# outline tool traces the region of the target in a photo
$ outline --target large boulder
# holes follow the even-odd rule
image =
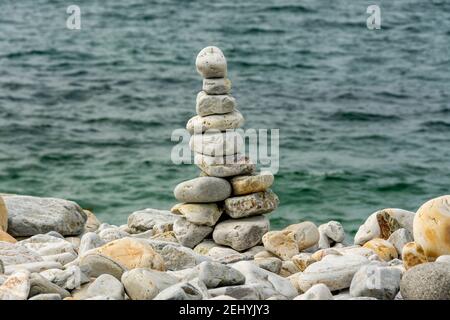
[[[414,241],[421,246],[429,261],[433,261],[441,255],[450,254],[450,195],[446,195],[431,200],[422,205],[417,212],[414,221]]]
[[[83,232],[87,216],[80,206],[74,202],[66,200],[53,198],[43,198],[28,196],[12,195],[3,197],[8,216],[8,233],[14,237],[31,236],[38,234],[43,234],[51,231],[55,231],[65,236],[78,235]]]

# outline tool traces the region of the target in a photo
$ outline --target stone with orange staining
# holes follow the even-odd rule
[[[424,253],[427,257],[429,261],[433,261],[438,257],[442,255],[450,254],[450,195],[446,195],[431,200],[422,205],[417,212],[414,222],[414,241],[423,248]]]
[[[15,243],[18,241],[10,235],[4,231],[0,230],[0,241],[2,241],[11,243]]]
[[[160,254],[155,251],[151,245],[144,240],[127,237],[113,241],[93,250],[97,253],[107,257],[119,263],[129,270],[136,268],[144,268],[164,271],[165,269],[164,261]]]
[[[421,246],[414,242],[411,242],[406,244],[403,248],[402,252],[402,256],[403,264],[406,270],[419,264],[425,263],[427,262],[427,258]]]
[[[382,260],[387,261],[398,258],[398,253],[394,246],[389,242],[386,240],[380,238],[376,238],[369,241],[365,243],[363,247],[366,248],[373,250]]]
[[[388,239],[392,233],[401,228],[405,228],[412,233],[414,217],[415,213],[406,210],[389,208],[378,211],[369,216],[363,225],[361,225],[354,238],[354,245],[362,245],[368,241],[377,238]]]
[[[29,294],[30,290],[30,272],[26,270],[18,270],[8,277],[4,283],[0,287],[0,300],[26,300]]]
[[[0,195],[0,231],[7,231],[8,221],[8,214],[5,203],[2,197]]]
[[[262,239],[264,246],[268,251],[273,253],[279,257],[284,260],[288,260],[299,253],[299,248],[293,232],[288,230],[281,231],[271,231],[265,234]]]

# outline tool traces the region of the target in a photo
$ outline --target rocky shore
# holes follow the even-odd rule
[[[197,70],[203,77],[203,90],[197,95],[196,116],[188,121],[187,129],[192,135],[190,146],[194,153],[201,176],[179,183],[173,193],[179,203],[169,210],[145,209],[130,214],[126,225],[117,226],[100,222],[93,213],[68,200],[6,194],[0,194],[0,300],[312,300],[359,300],[450,299],[450,194],[428,201],[415,212],[388,208],[369,215],[352,240],[338,221],[317,225],[312,221],[299,221],[280,230],[270,230],[268,215],[279,206],[278,196],[270,189],[275,177],[269,172],[256,173],[256,166],[240,152],[241,141],[232,132],[243,125],[244,117],[237,109],[236,99],[230,95],[231,83],[227,77],[227,64],[223,53],[217,47],[207,47],[200,52],[196,62]]]

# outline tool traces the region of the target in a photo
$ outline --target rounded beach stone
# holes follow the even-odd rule
[[[51,282],[44,277],[38,273],[32,273],[30,276],[30,286],[29,297],[36,296],[34,295],[53,293],[59,294],[62,298],[69,297],[70,293],[66,290]]]
[[[193,250],[198,254],[203,255],[207,255],[210,249],[220,246],[213,241],[214,240],[209,239],[205,239],[197,245],[195,246]]]
[[[152,300],[161,291],[177,283],[179,279],[165,272],[137,268],[124,273],[122,277],[122,282],[125,288],[127,295],[133,300]]]
[[[182,202],[195,203],[205,203],[216,202],[224,200],[231,195],[231,186],[227,180],[215,177],[198,177],[178,184],[174,190],[174,194],[176,199]]]
[[[242,218],[257,215],[268,213],[274,211],[277,207],[279,203],[279,199],[275,193],[269,189],[270,190],[265,191],[242,196],[231,197],[226,199],[224,205],[225,212],[232,218]]]
[[[293,232],[288,230],[284,230],[282,231],[272,231],[268,232],[262,237],[262,241],[266,250],[273,253],[277,256],[284,260],[289,260],[295,255],[299,253],[298,245]]]
[[[205,284],[207,288],[213,288],[225,286],[238,285],[245,283],[245,278],[243,274],[237,270],[230,267],[221,263],[215,262],[209,262],[205,261],[197,266],[198,274],[198,278]]]
[[[319,240],[319,232],[317,226],[313,223],[309,221],[306,221],[301,223],[290,225],[283,230],[293,231],[298,246],[300,251],[304,250],[313,246],[317,244]]]
[[[240,219],[232,219],[223,221],[216,225],[213,234],[213,238],[216,243],[228,246],[238,251],[242,251],[250,248],[260,243],[263,235],[269,231],[270,222],[265,216],[255,216],[255,217]]]
[[[441,255],[450,254],[450,195],[443,196],[433,199],[427,202],[420,207],[414,219],[414,241],[423,248],[423,250],[429,261],[433,261]]]
[[[96,231],[99,227],[101,223],[97,217],[91,211],[87,210],[83,210],[87,217],[87,218],[84,229],[85,232],[92,232]]]
[[[379,238],[375,238],[365,243],[363,247],[366,248],[373,250],[382,260],[387,261],[398,258],[398,253],[395,248],[391,243],[386,240]]]
[[[166,245],[160,253],[164,260],[167,270],[176,271],[194,267],[202,261],[208,258],[199,255],[189,248],[181,246]]]
[[[331,291],[339,290],[349,288],[354,274],[364,265],[369,263],[368,259],[362,256],[348,254],[350,255],[327,255],[319,261],[308,266],[299,277],[299,286],[301,290],[306,291],[314,285],[318,283],[322,283],[328,286]]]
[[[183,283],[178,283],[167,288],[161,291],[153,300],[202,300],[203,296],[200,290],[192,284],[188,282],[181,282]]]
[[[433,263],[426,263],[418,265],[408,270],[403,276],[400,284],[401,294],[404,300],[450,300],[450,269],[447,263],[431,262]]]
[[[66,200],[53,198],[43,198],[27,196],[2,196],[8,213],[8,233],[14,237],[25,236],[30,236],[38,234],[43,234],[51,231],[55,231],[65,236],[77,235],[83,232],[87,216],[80,206],[74,202]]]
[[[128,218],[128,225],[131,229],[137,231],[134,233],[144,232],[150,230],[154,230],[155,232],[168,231],[172,230],[174,221],[179,217],[166,210],[161,210],[148,208],[146,209],[137,211],[132,213]]]
[[[238,128],[242,127],[245,121],[243,115],[237,110],[229,113],[224,114],[220,114],[205,116],[195,116],[189,120],[185,128],[192,134],[196,133],[197,134],[202,133],[208,130],[215,129],[220,131],[224,131]]]
[[[387,240],[392,233],[401,228],[404,228],[413,233],[413,222],[415,214],[416,213],[400,209],[391,209],[384,209],[376,212],[369,216],[363,225],[361,225],[356,234],[354,240],[354,245],[361,245],[370,240],[375,238],[379,238]]]
[[[204,78],[222,78],[226,77],[227,73],[227,62],[225,57],[222,51],[218,47],[212,46],[208,46],[201,50],[197,56],[196,61],[196,67],[199,74]]]
[[[423,250],[419,245],[414,242],[410,242],[406,244],[405,244],[402,250],[402,256],[403,264],[406,270],[407,270],[417,265],[422,264],[428,262],[427,258]]]
[[[224,95],[228,94],[231,90],[231,82],[229,79],[225,78],[216,78],[214,79],[204,79],[203,82],[203,86],[202,88],[205,93],[211,95]]]
[[[93,232],[87,232],[82,236],[80,244],[78,251],[79,255],[82,255],[89,250],[97,248],[105,244],[106,244],[105,241],[100,238],[99,235]]]
[[[239,132],[233,131],[221,132],[217,130],[210,130],[202,134],[193,134],[190,139],[189,144],[190,149],[195,152],[206,155],[217,157],[237,154],[240,153],[244,146],[244,140]]]
[[[185,203],[179,204],[176,208],[176,212],[184,216],[189,222],[200,225],[214,226],[220,217],[223,211],[217,204],[213,203],[206,203],[202,204],[194,203]]]
[[[59,294],[55,293],[48,293],[46,294],[42,294],[36,295],[28,299],[29,300],[62,300],[61,296]]]
[[[164,261],[160,254],[157,253],[149,243],[142,239],[137,239],[128,237],[113,241],[93,250],[97,253],[110,258],[119,263],[128,269],[141,268],[145,268],[165,271]]]
[[[255,175],[241,176],[233,177],[230,181],[234,195],[243,195],[265,191],[271,187],[274,181],[274,177],[272,173],[268,171],[264,171],[259,174]]]
[[[95,280],[89,287],[87,290],[87,298],[98,296],[104,296],[112,298],[116,300],[124,300],[124,288],[121,282],[114,277],[108,274],[104,274],[95,279]]]
[[[236,102],[235,98],[230,95],[208,95],[205,91],[201,91],[197,94],[196,103],[196,111],[199,116],[206,116],[216,114],[223,114],[232,112],[236,106]]]
[[[240,154],[225,156],[213,157],[197,153],[196,152],[194,157],[195,163],[207,176],[220,177],[227,177],[246,174],[250,174],[254,172],[256,168],[256,165],[250,161],[250,159],[244,155]]]
[[[189,248],[193,248],[199,243],[207,236],[213,231],[213,228],[209,226],[197,225],[190,222],[185,218],[180,218],[175,221],[173,228],[174,228],[174,232],[179,242],[184,246]]]

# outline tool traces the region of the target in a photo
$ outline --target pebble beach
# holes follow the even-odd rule
[[[238,110],[236,98],[232,96],[232,82],[228,77],[227,61],[223,52],[217,47],[206,47],[197,55],[196,68],[202,79],[202,91],[197,94],[195,111],[197,115],[187,121],[186,128],[192,136],[189,145],[194,155],[199,174],[174,186],[174,197],[178,203],[171,208],[149,208],[131,213],[125,225],[114,225],[99,220],[94,213],[69,200],[0,193],[0,300],[388,300],[450,300],[450,194],[428,200],[414,212],[397,208],[384,208],[369,215],[352,238],[337,219],[322,224],[302,219],[281,229],[272,229],[268,216],[283,205],[271,187],[276,183],[276,175],[259,169],[242,151],[242,142],[234,131],[245,124],[245,110]]]

